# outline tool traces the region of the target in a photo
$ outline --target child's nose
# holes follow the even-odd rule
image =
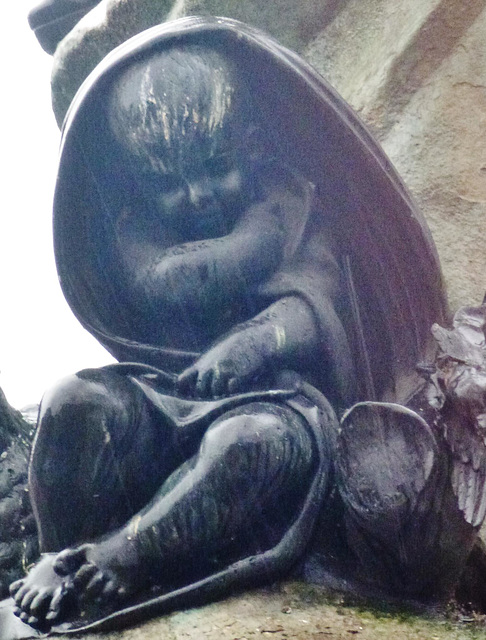
[[[212,198],[212,191],[211,184],[209,180],[202,181],[191,182],[187,184],[189,200],[193,206],[198,208],[202,208],[210,202]]]

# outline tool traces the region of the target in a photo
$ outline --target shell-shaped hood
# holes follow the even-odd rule
[[[446,304],[436,250],[423,216],[416,208],[397,173],[382,150],[353,111],[306,61],[258,30],[229,19],[192,17],[166,23],[142,32],[111,52],[88,77],[73,100],[64,125],[54,208],[54,238],[58,272],[65,297],[81,323],[120,361],[134,361],[161,366],[172,354],[154,344],[142,344],[126,337],[122,323],[124,300],[111,294],[110,280],[116,272],[109,249],[105,249],[103,239],[108,232],[106,211],[111,205],[107,194],[111,177],[105,151],[107,97],[113,82],[127,66],[155,52],[190,43],[212,48],[230,57],[252,92],[265,129],[277,143],[279,156],[314,185],[319,203],[312,215],[325,218],[334,235],[347,286],[347,301],[341,314],[353,346],[362,386],[360,396],[404,400],[416,386],[415,365],[434,356],[430,328],[434,322],[445,323]],[[92,157],[99,157],[102,169],[93,166]]]

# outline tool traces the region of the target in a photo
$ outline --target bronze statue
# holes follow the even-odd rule
[[[448,459],[422,405],[426,384],[416,364],[435,359],[432,323],[446,323],[446,307],[435,250],[424,222],[387,159],[350,109],[302,59],[259,32],[232,20],[191,18],[155,27],[122,45],[98,67],[77,95],[65,123],[54,216],[56,258],[63,292],[81,322],[119,360],[119,364],[81,372],[63,381],[43,398],[30,469],[30,490],[44,556],[25,578],[11,585],[19,617],[32,626],[66,632],[109,627],[287,574],[309,549],[303,570],[311,579],[322,567],[341,573],[352,563],[355,579],[386,593],[432,601],[447,597],[457,581],[476,536],[478,521],[465,518],[448,487]],[[452,525],[446,534],[434,514],[445,507]],[[341,553],[340,567],[325,564]]]

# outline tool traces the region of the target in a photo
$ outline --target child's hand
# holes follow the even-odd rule
[[[237,393],[249,388],[251,384],[263,370],[265,365],[265,348],[254,333],[258,330],[254,327],[231,335],[211,348],[204,354],[190,367],[185,370],[178,378],[177,387],[180,392],[201,398],[214,398]]]

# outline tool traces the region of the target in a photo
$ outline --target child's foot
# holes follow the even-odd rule
[[[40,561],[36,564],[26,577],[15,582],[10,587],[10,593],[16,604],[14,612],[22,621],[34,627],[41,627],[57,620],[72,590],[72,586],[68,580],[57,573],[54,568],[54,564],[57,554],[44,554]]]
[[[130,596],[150,586],[151,581],[149,577],[150,567],[146,559],[141,556],[137,539],[131,540],[121,533],[117,533],[96,543],[85,544],[75,548],[65,550],[58,554],[54,563],[54,569],[58,575],[63,576],[67,583],[72,585],[73,590],[81,605],[95,603],[103,607],[110,607],[124,601]]]
[[[138,552],[139,545],[136,540],[131,540],[121,533],[117,533],[96,543],[86,544],[54,554],[46,554],[25,578],[12,584],[9,590],[16,603],[15,613],[25,622],[36,627],[45,627],[66,619],[67,602],[77,603],[80,609],[93,604],[104,609],[108,608],[114,610],[118,604],[151,585],[150,574],[153,562],[147,562]]]

